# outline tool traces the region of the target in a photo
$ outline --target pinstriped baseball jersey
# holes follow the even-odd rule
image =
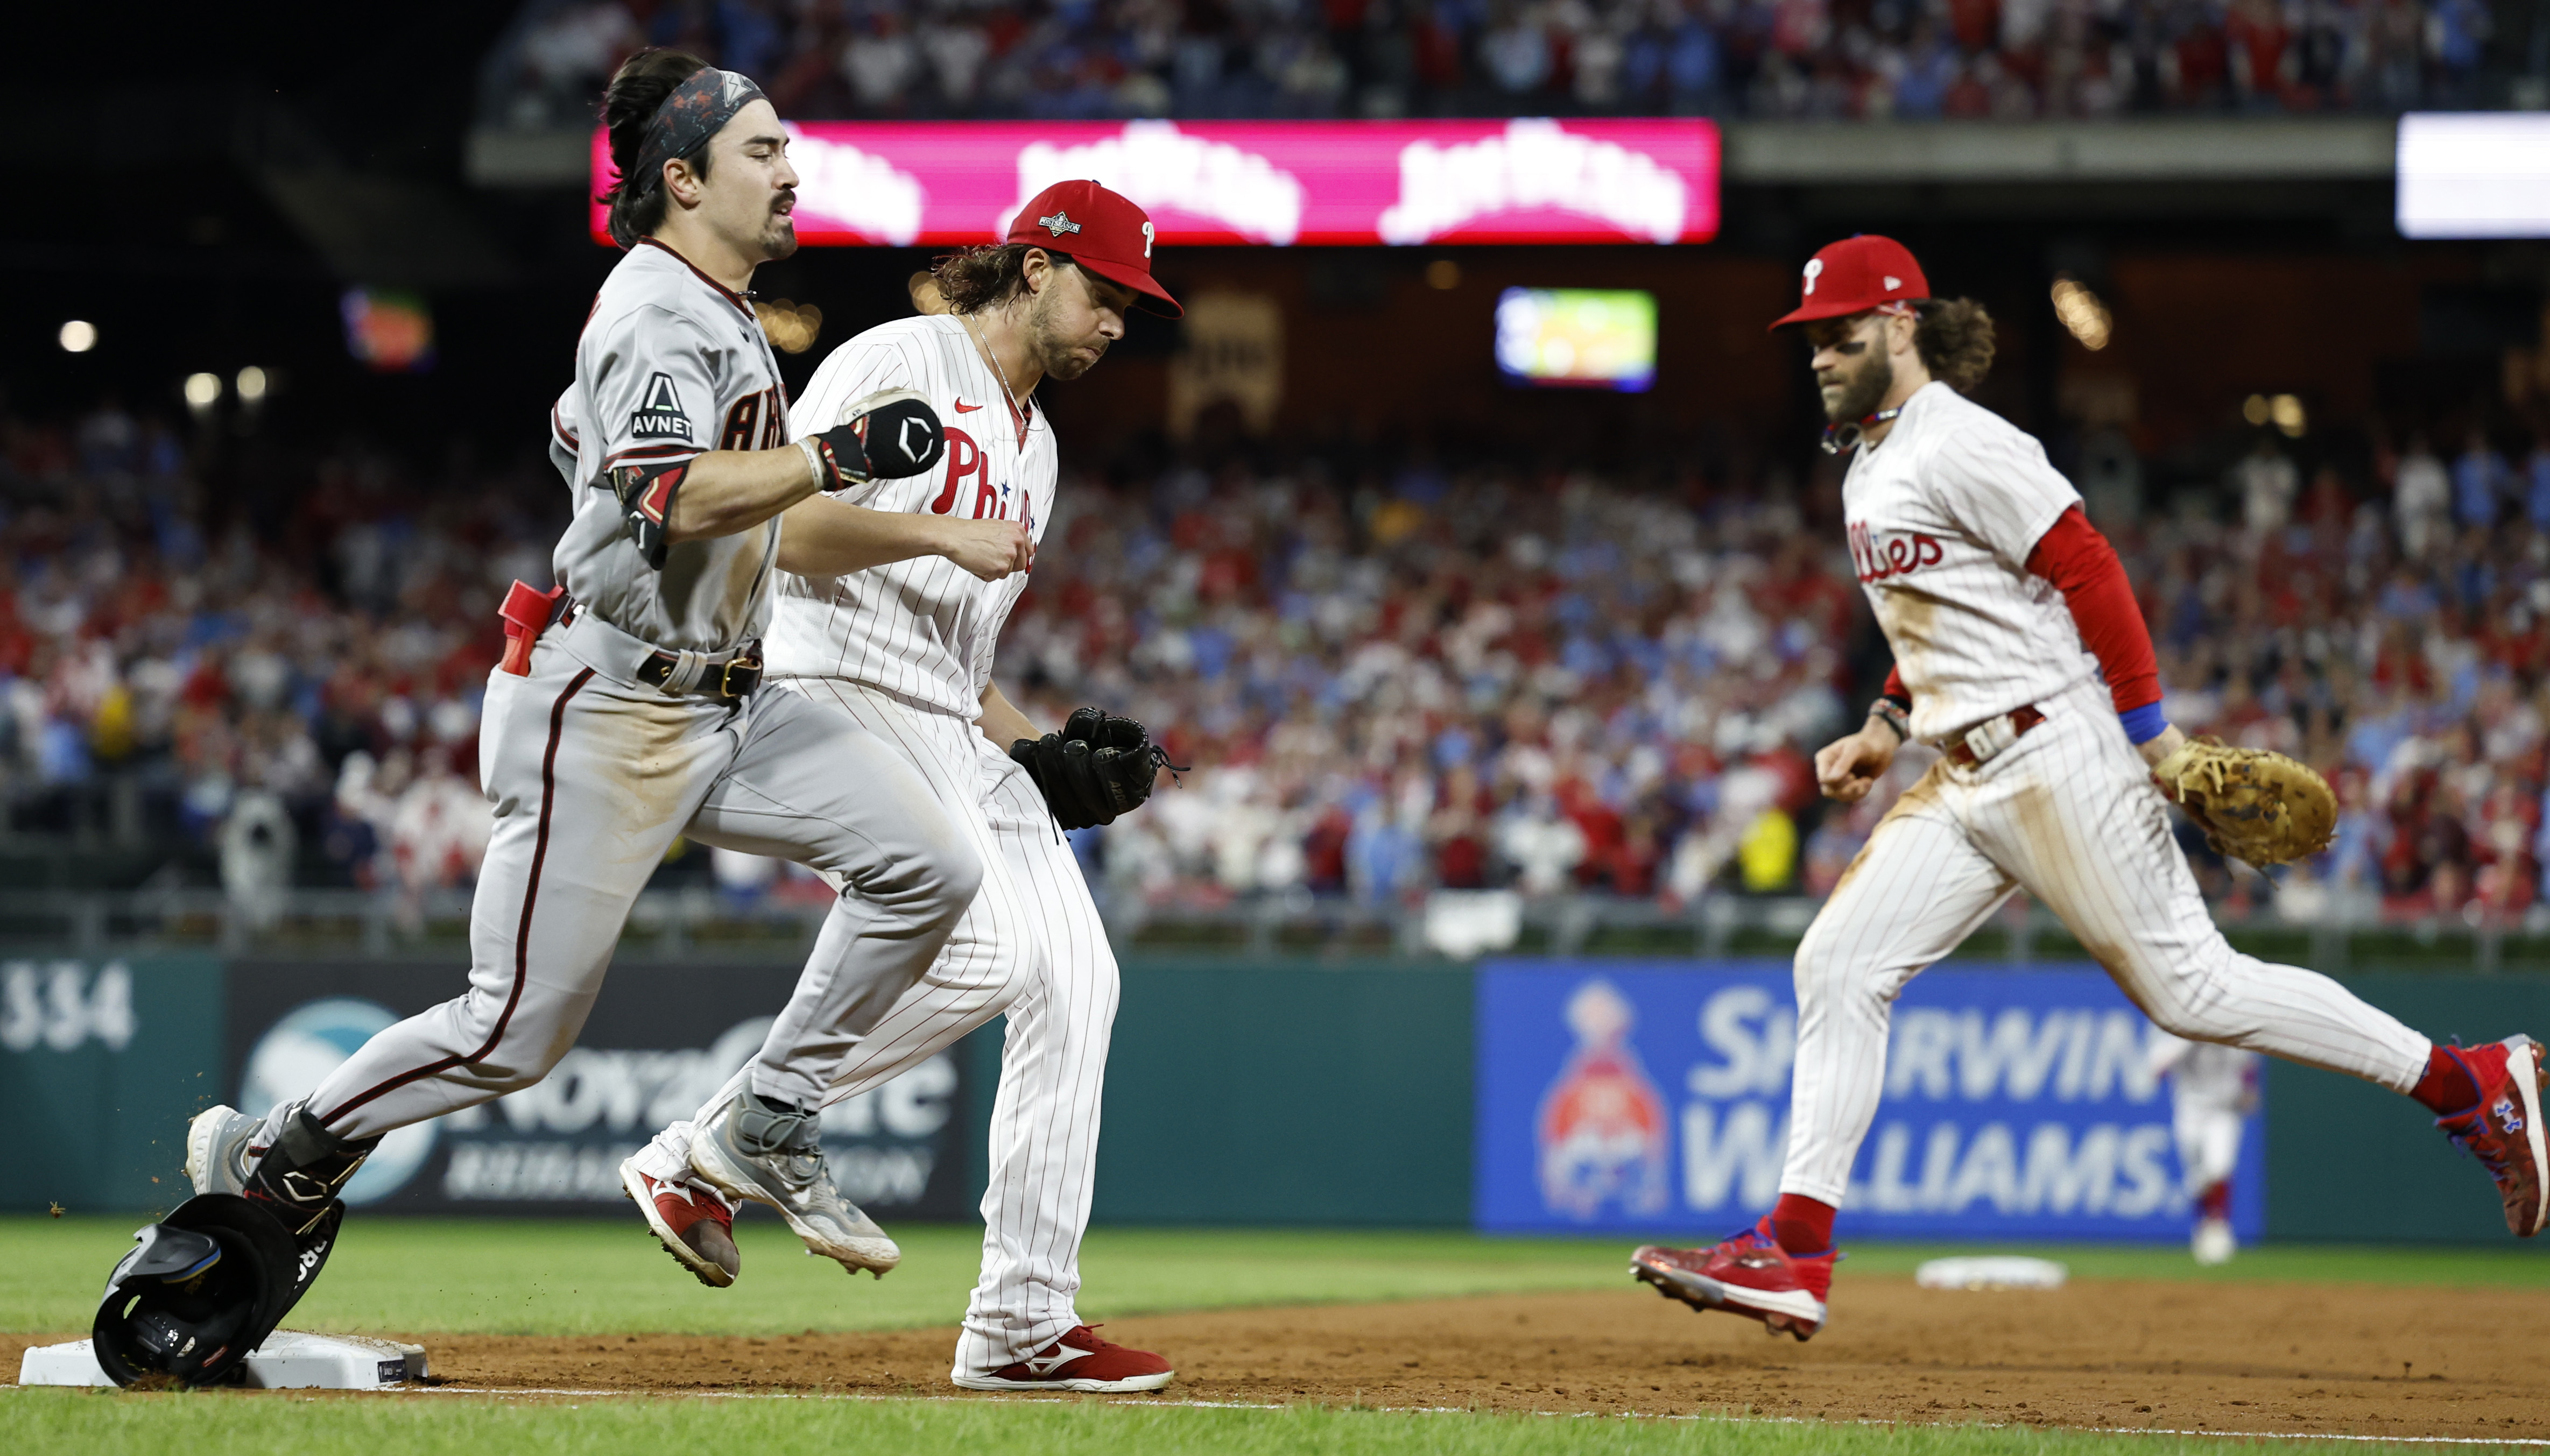
[[[554,576],[587,608],[633,635],[669,647],[715,652],[761,634],[768,620],[779,521],[737,534],[670,545],[658,570],[639,549],[609,472],[622,466],[677,463],[711,450],[772,448],[788,441],[786,399],[775,360],[749,304],[650,238],[629,251],[606,279],[577,344],[575,381],[552,413],[550,450],[573,449],[574,517],[553,553]]]
[[[1844,481],[1843,498],[1853,563],[1912,698],[1912,734],[1936,740],[2022,706],[2047,700],[2096,671],[2060,591],[2024,565],[2040,536],[2080,496],[2050,465],[2035,438],[1935,381],[1912,396],[1882,442],[1857,448]]]
[[[1011,409],[1003,382],[980,355],[962,318],[925,315],[884,324],[847,340],[820,365],[796,411],[805,434],[834,427],[844,407],[880,389],[912,389],[922,394],[944,422],[946,452],[939,468],[920,476],[871,482],[840,492],[840,498],[878,510],[1020,521],[1038,539],[1054,504],[1058,464],[1057,443],[1044,414],[1030,400],[1024,418]],[[987,584],[941,557],[928,556],[833,578],[782,577],[764,660],[773,676],[832,677],[866,684],[923,707],[975,720],[1000,631],[1027,584],[1027,572]]]

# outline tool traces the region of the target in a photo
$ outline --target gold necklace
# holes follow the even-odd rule
[[[1020,449],[1024,451],[1027,417],[995,348],[989,343],[987,331],[981,330],[970,315],[961,315],[962,319],[984,354],[994,365],[1012,412]]]

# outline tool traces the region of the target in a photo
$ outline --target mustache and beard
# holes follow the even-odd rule
[[[1110,341],[1103,337],[1071,339],[1059,321],[1058,279],[1033,297],[1025,320],[1030,346],[1046,375],[1064,381],[1076,379],[1102,358]],[[1082,357],[1079,348],[1094,348],[1097,357]]]
[[[792,255],[799,247],[791,214],[782,210],[783,204],[793,203],[795,194],[792,188],[784,190],[771,204],[760,240],[761,248],[769,260],[783,259]]]
[[[1863,356],[1863,361],[1855,375],[1836,369],[1831,380],[1818,380],[1827,421],[1836,425],[1855,423],[1874,413],[1895,384],[1895,372],[1889,355],[1871,345]]]

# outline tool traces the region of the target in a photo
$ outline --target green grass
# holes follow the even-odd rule
[[[979,1232],[960,1226],[907,1225],[897,1229],[907,1259],[887,1280],[853,1279],[805,1255],[783,1226],[756,1213],[738,1224],[746,1276],[726,1292],[701,1288],[658,1250],[636,1219],[488,1221],[357,1217],[320,1283],[293,1315],[295,1327],[341,1330],[550,1334],[640,1332],[766,1334],[953,1324],[978,1268]],[[1084,1247],[1082,1312],[1093,1318],[1211,1308],[1408,1300],[1485,1294],[1623,1287],[1627,1239],[1502,1239],[1451,1231],[1097,1229]],[[2550,1286],[2550,1260],[2512,1245],[2500,1249],[2372,1249],[2300,1246],[2251,1249],[2225,1270],[2198,1271],[2177,1248],[2062,1247],[2026,1249],[2065,1261],[2078,1277]],[[86,1328],[105,1274],[127,1246],[140,1217],[0,1217],[0,1330],[56,1331]],[[1856,1246],[1844,1273],[1910,1273],[1921,1259],[1957,1250],[1933,1246]]]
[[[1892,1427],[1743,1420],[1527,1416],[1296,1407],[1273,1410],[1188,1407],[1132,1402],[1059,1402],[631,1399],[577,1402],[397,1397],[320,1398],[26,1391],[0,1394],[0,1441],[17,1450],[203,1456],[341,1456],[355,1449],[373,1456],[554,1452],[743,1451],[761,1455],[1022,1451],[1047,1456],[1153,1456],[1157,1453],[1212,1452],[1220,1456],[1506,1456],[1510,1453],[1565,1452],[1570,1456],[1631,1456],[1739,1453],[1743,1456],[2143,1456],[2226,1449],[2219,1439],[1972,1427]],[[2431,1445],[2276,1441],[2276,1451],[2433,1452]]]

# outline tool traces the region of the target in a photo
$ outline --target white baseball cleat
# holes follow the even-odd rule
[[[841,1197],[830,1176],[821,1148],[817,1114],[764,1101],[746,1087],[696,1127],[689,1161],[697,1178],[731,1199],[760,1203],[777,1211],[812,1253],[836,1260],[853,1273],[864,1270],[879,1278],[900,1263],[900,1249],[871,1218]]]
[[[196,1195],[219,1194],[243,1195],[251,1168],[250,1139],[262,1121],[227,1106],[216,1106],[196,1116],[189,1123],[186,1143],[185,1172]]]

